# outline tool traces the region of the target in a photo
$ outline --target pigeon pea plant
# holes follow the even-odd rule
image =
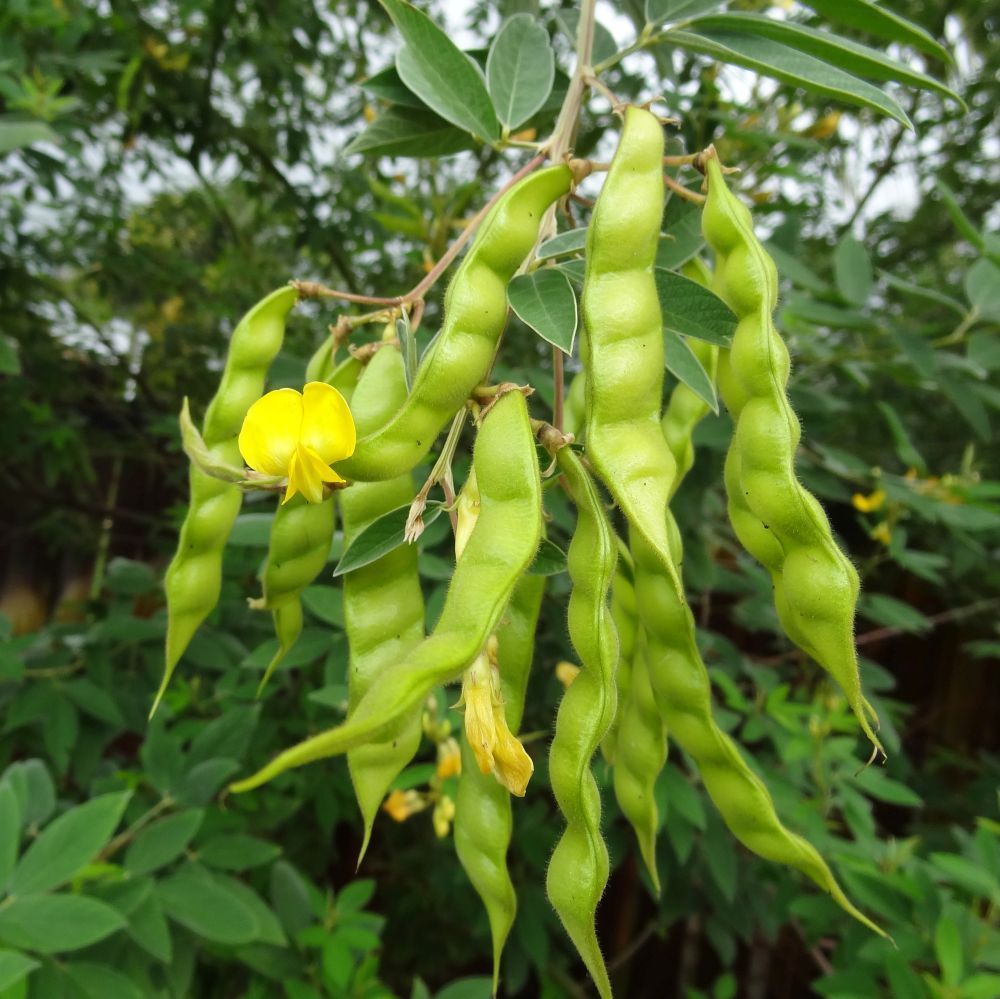
[[[787,248],[762,244],[726,142],[667,153],[659,104],[618,100],[614,75],[630,57],[682,49],[908,123],[886,80],[958,100],[940,81],[836,31],[841,24],[947,62],[947,52],[917,27],[866,0],[808,5],[831,25],[729,9],[721,2],[646,0],[634,40],[619,49],[585,0],[571,24],[577,65],[563,75],[544,21],[525,13],[507,18],[486,55],[462,53],[429,17],[400,0],[382,0],[404,43],[393,64],[364,83],[378,109],[347,151],[373,157],[490,151],[520,162],[409,293],[370,296],[300,279],[262,299],[235,328],[217,394],[198,429],[186,405],[180,423],[191,466],[191,502],[167,580],[166,662],[147,737],[135,769],[114,775],[99,765],[104,741],[136,729],[145,706],[113,687],[111,669],[148,654],[162,626],[124,611],[51,645],[9,643],[41,693],[17,703],[7,730],[30,729],[49,764],[21,759],[0,777],[0,987],[37,995],[207,995],[235,962],[250,970],[246,995],[380,996],[381,918],[365,911],[376,885],[339,871],[337,892],[323,892],[281,855],[324,855],[338,818],[363,815],[362,857],[380,810],[399,822],[427,809],[438,837],[449,836],[489,919],[493,975],[443,990],[455,999],[524,987],[530,966],[555,990],[569,958],[549,959],[547,933],[517,932],[517,908],[538,927],[541,884],[599,993],[630,994],[629,981],[606,959],[599,905],[609,875],[636,840],[664,921],[693,910],[726,964],[738,944],[787,925],[809,943],[829,996],[891,994],[973,998],[995,994],[1000,862],[996,823],[986,818],[921,855],[916,842],[878,838],[870,798],[905,809],[920,802],[914,791],[858,758],[851,709],[875,749],[899,750],[885,671],[864,662],[864,694],[853,640],[854,610],[887,627],[922,628],[921,615],[900,602],[858,592],[856,572],[817,499],[842,500],[844,488],[887,557],[931,575],[941,567],[905,540],[910,517],[967,531],[995,528],[969,474],[936,481],[887,402],[871,409],[887,422],[906,474],[872,476],[870,463],[848,462],[834,487],[797,440],[817,401],[796,399],[795,340],[852,316],[878,327],[865,248],[848,238],[837,247],[833,282],[809,272]],[[698,477],[721,450],[734,537],[725,537],[726,563],[744,567],[743,584],[727,577],[741,622],[782,634],[835,679],[819,706],[789,703],[787,687],[720,637],[699,629],[688,601],[711,559],[681,533],[684,476]],[[333,302],[351,307],[322,339],[299,385],[269,391],[288,313]],[[577,663],[560,671],[566,690],[552,718],[530,688],[549,650],[535,647],[540,611],[569,633]],[[954,344],[991,313],[992,244],[974,228],[983,257],[971,271]],[[508,329],[509,310],[550,349],[553,381],[525,384]],[[947,389],[949,369],[904,340],[905,359],[982,431],[984,399]],[[754,867],[745,880],[726,828],[755,855],[807,874],[822,890],[795,898],[776,868]],[[249,656],[232,609],[235,576],[261,568]],[[439,332],[420,354],[417,338],[433,288],[467,247],[446,294]],[[107,582],[123,605],[153,588],[140,566],[115,562]],[[786,766],[762,779],[738,743],[776,745]],[[71,809],[47,771],[91,783],[92,799]],[[605,162],[586,141],[593,116],[620,132]],[[299,670],[320,660],[323,682],[288,708]],[[512,827],[538,847],[530,864],[506,865]],[[557,829],[540,829],[538,802],[550,787],[563,817]],[[275,514],[239,513],[243,496],[275,502]],[[215,696],[237,701],[215,722],[200,717]],[[555,732],[548,755],[521,718]],[[391,890],[419,911],[419,889],[404,882]],[[774,320],[781,276],[797,286]],[[842,815],[851,840],[835,835],[824,815]],[[982,339],[968,363],[996,360]],[[721,976],[712,994],[733,994],[732,975]],[[405,235],[407,209],[384,219]],[[873,375],[865,357],[851,367],[859,380]],[[305,791],[303,765],[325,775]],[[336,778],[341,753],[354,784]],[[263,673],[259,686],[230,663]],[[375,834],[405,838],[384,820]],[[844,945],[830,955],[833,926]],[[683,754],[667,762],[667,739]]]

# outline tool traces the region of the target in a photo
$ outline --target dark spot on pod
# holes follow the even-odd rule
[[[392,748],[396,750],[398,741],[394,739],[392,743]]]
[[[763,528],[769,530],[769,525],[765,523],[762,523]]]

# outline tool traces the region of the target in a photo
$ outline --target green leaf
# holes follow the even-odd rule
[[[199,859],[206,864],[219,869],[239,871],[269,863],[279,856],[281,852],[280,848],[274,844],[243,833],[218,834],[207,841],[198,849]]]
[[[687,27],[697,30],[745,33],[769,38],[839,67],[845,71],[866,79],[898,82],[913,88],[933,91],[967,109],[961,97],[945,85],[925,74],[914,70],[890,58],[880,51],[825,30],[812,28],[791,20],[780,20],[752,13],[733,12],[699,18]]]
[[[9,120],[10,116],[4,116],[0,122],[0,156],[17,149],[43,142],[61,143],[61,137],[45,123],[40,121]]]
[[[548,538],[543,538],[533,561],[528,570],[531,575],[551,576],[566,571],[567,565],[567,558],[566,553]]]
[[[434,999],[488,999],[493,994],[491,978],[485,977],[469,977],[454,981],[436,993]]]
[[[205,813],[199,809],[190,809],[156,821],[140,832],[130,845],[125,856],[124,867],[133,875],[147,874],[157,870],[175,859],[182,854],[200,827]]]
[[[90,962],[73,962],[65,966],[64,972],[80,992],[89,999],[144,999],[144,992],[129,977],[109,966]]]
[[[974,897],[990,900],[993,904],[1000,904],[1000,882],[987,870],[979,864],[957,854],[945,853],[931,853],[929,859],[932,865],[943,875],[944,879],[960,888]]]
[[[1000,994],[1000,974],[982,973],[973,975],[963,981],[959,988],[960,999],[996,999]]]
[[[985,252],[986,247],[984,237],[968,217],[962,208],[957,195],[941,178],[936,178],[935,186],[953,222],[960,234],[981,252]]]
[[[942,973],[942,978],[945,986],[955,987],[962,979],[963,963],[963,951],[961,937],[958,927],[948,915],[942,915],[935,926],[934,943],[935,954]]]
[[[354,538],[343,554],[333,573],[336,577],[369,564],[398,547],[405,542],[404,532],[411,505],[407,504],[388,512],[374,521]],[[435,520],[443,508],[441,504],[428,504],[423,516],[425,528]]]
[[[204,760],[194,765],[181,779],[176,790],[176,797],[178,801],[189,806],[200,807],[208,804],[226,781],[240,767],[234,759],[224,757]]]
[[[143,949],[162,962],[170,962],[173,952],[173,945],[170,930],[164,914],[162,904],[156,896],[151,894],[129,915],[128,933]]]
[[[499,139],[499,127],[494,109],[480,70],[428,16],[403,0],[379,0],[406,42],[396,56],[396,68],[403,83],[444,119],[487,142]]]
[[[549,267],[513,278],[508,287],[508,300],[512,309],[522,321],[544,339],[568,355],[572,354],[578,322],[577,300],[569,280],[565,274],[556,269]]]
[[[305,588],[302,594],[302,603],[308,611],[325,623],[342,630],[344,626],[343,601],[343,593],[341,589],[336,587],[316,585]]]
[[[789,279],[794,284],[802,288],[820,294],[826,293],[831,286],[800,261],[798,257],[786,251],[772,242],[768,242],[764,245],[777,266],[780,277]]]
[[[572,259],[563,262],[557,265],[560,271],[565,274],[573,282],[577,284],[582,284],[585,276],[586,265],[584,260],[580,259]]]
[[[716,9],[724,4],[727,0],[646,0],[644,8],[646,24],[653,25],[695,17],[707,11]]]
[[[65,813],[54,820],[28,849],[15,869],[8,885],[9,893],[21,895],[51,890],[68,881],[92,860],[117,827],[130,796],[127,791],[99,796]]]
[[[655,267],[665,270],[675,270],[696,255],[704,244],[704,238],[701,229],[701,211],[699,206],[677,195],[671,195],[666,204],[663,218],[661,236],[657,249]]]
[[[558,234],[540,245],[537,254],[537,259],[543,260],[583,251],[586,243],[587,227],[578,227]]]
[[[857,29],[877,37],[912,45],[948,65],[953,61],[950,53],[922,28],[894,13],[885,6],[879,6],[869,0],[802,0],[805,5],[833,22]]]
[[[473,144],[468,135],[429,110],[389,108],[373,122],[344,149],[345,154],[361,153],[374,156],[399,156],[435,158],[447,156],[472,148]]]
[[[56,802],[54,786],[50,774],[42,761],[37,759],[29,759],[10,765],[4,773],[3,782],[9,784],[17,796],[20,811],[22,828],[40,824],[47,820],[54,810]]]
[[[927,473],[927,464],[923,457],[912,442],[901,419],[895,409],[888,403],[881,401],[877,404],[885,419],[894,440],[897,455],[905,466],[915,468],[923,474]]]
[[[125,925],[124,919],[110,906],[89,897],[77,895],[32,895],[20,895],[0,910],[0,939],[14,946],[46,954],[66,952],[89,946],[119,930]]]
[[[676,811],[681,815],[693,826],[701,830],[705,830],[707,820],[702,798],[689,781],[677,768],[671,765],[664,768],[663,777],[667,790],[668,807]]]
[[[271,528],[274,518],[274,512],[268,513],[243,513],[237,517],[227,543],[238,547],[268,548]]]
[[[880,271],[880,275],[890,287],[906,295],[925,299],[946,307],[964,317],[966,310],[965,306],[958,300],[936,289],[900,278],[884,271]]]
[[[907,786],[887,776],[874,766],[870,766],[850,778],[851,782],[871,797],[885,802],[903,807],[919,807],[923,805],[923,800]]]
[[[10,988],[27,977],[33,970],[39,966],[39,962],[25,954],[16,951],[6,950],[0,950],[0,993]]]
[[[0,786],[0,888],[6,884],[15,865],[19,849],[21,825],[21,810],[17,795],[9,782],[2,782]]]
[[[718,402],[713,382],[698,359],[678,331],[665,326],[663,330],[665,353],[665,365],[669,371],[709,405],[713,412],[718,413]]]
[[[665,328],[723,347],[729,347],[737,324],[737,317],[721,299],[711,291],[698,283],[672,271],[663,270],[658,267],[653,271]]]
[[[409,313],[404,311],[401,317],[396,319],[395,326],[396,332],[404,362],[404,374],[408,394],[412,389],[419,363],[417,340],[410,321]]]
[[[601,22],[595,20],[592,56],[592,64],[597,65],[614,57],[618,51],[618,47],[613,35]],[[565,34],[574,46],[576,42],[579,19],[579,9],[567,8],[557,12],[556,19]]]
[[[404,107],[427,111],[429,110],[424,102],[405,86],[400,78],[395,65],[391,65],[360,83],[362,88],[372,94],[390,103]]]
[[[487,86],[500,121],[512,130],[529,119],[544,106],[554,82],[555,60],[547,31],[528,13],[519,13],[507,20],[491,45],[486,65]]]
[[[220,885],[203,869],[190,865],[158,884],[156,892],[168,917],[197,935],[217,943],[230,944],[248,943],[257,937],[259,926],[254,914],[244,901]]]
[[[894,99],[878,88],[834,66],[768,38],[724,32],[697,33],[675,30],[664,35],[666,40],[684,49],[712,57],[720,61],[744,67],[787,84],[838,99],[844,102],[875,110],[896,120],[908,128],[912,126],[906,113]]]
[[[721,821],[713,816],[703,836],[702,846],[712,878],[727,901],[731,903],[735,900],[738,883],[738,862],[732,838]]]
[[[18,341],[7,335],[0,335],[0,374],[7,375],[20,375],[22,370],[20,359],[20,347]]]
[[[887,594],[865,593],[859,598],[858,611],[861,616],[877,624],[906,632],[917,633],[928,630],[931,626],[929,620],[919,611],[907,604]]]
[[[839,292],[846,301],[857,306],[864,305],[870,297],[873,286],[873,273],[870,260],[863,244],[852,236],[847,235],[839,242],[834,254],[834,266],[836,283]]]
[[[968,301],[978,312],[984,318],[1000,322],[1000,269],[987,259],[980,259],[965,273],[964,288]]]
[[[339,916],[349,915],[362,910],[373,897],[376,882],[372,879],[360,879],[349,883],[340,891],[335,900],[335,909]]]

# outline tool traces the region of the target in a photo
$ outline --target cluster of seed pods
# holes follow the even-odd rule
[[[672,739],[686,752],[730,831],[752,852],[805,873],[854,917],[882,932],[851,904],[815,847],[783,825],[767,789],[714,718],[710,683],[684,593],[681,539],[669,502],[694,461],[692,432],[709,407],[682,383],[664,400],[664,340],[653,270],[663,206],[663,129],[655,114],[628,106],[619,143],[588,227],[582,297],[582,370],[566,396],[567,435],[530,416],[525,392],[507,384],[475,395],[488,379],[507,320],[507,284],[530,260],[548,209],[571,190],[574,172],[562,163],[529,174],[506,190],[483,222],[446,295],[443,324],[407,389],[402,355],[389,330],[379,348],[336,365],[328,343],[310,363],[309,378],[331,385],[350,403],[358,433],[356,449],[334,469],[352,484],[313,501],[300,495],[278,506],[263,575],[261,606],[273,612],[280,647],[264,681],[297,638],[302,622],[300,595],[326,564],[338,504],[347,542],[416,494],[412,471],[429,452],[442,429],[469,405],[477,425],[471,472],[457,499],[456,561],[440,618],[427,635],[415,549],[404,544],[345,576],[344,617],[349,647],[349,706],[344,722],[289,748],[230,790],[248,792],[293,767],[344,753],[364,820],[364,855],[377,813],[391,783],[419,750],[422,706],[437,686],[461,680],[466,723],[454,823],[455,849],[490,918],[496,989],[502,951],[516,912],[516,893],[506,863],[513,819],[511,795],[524,795],[532,759],[517,739],[545,579],[529,572],[544,530],[539,444],[578,512],[568,556],[568,632],[581,667],[559,705],[548,755],[551,790],[566,822],[548,866],[547,895],[603,998],[612,991],[595,928],[595,914],[610,874],[592,758],[600,747],[613,770],[613,790],[658,892],[655,843],[659,823],[653,790]],[[703,232],[714,257],[714,275],[700,259],[686,265],[686,275],[713,288],[740,320],[730,351],[695,344],[699,359],[717,383],[735,426],[724,475],[733,527],[740,541],[771,573],[777,612],[788,637],[831,673],[876,747],[872,710],[861,694],[852,632],[858,577],[834,541],[826,515],[794,475],[799,426],[787,400],[788,354],[770,318],[776,303],[775,267],[754,234],[749,213],[729,188],[711,149],[701,159],[708,183]],[[195,465],[191,474],[191,506],[166,583],[170,615],[164,688],[191,635],[219,599],[222,550],[240,505],[240,488]],[[202,450],[223,464],[239,464],[238,435],[249,409],[260,396],[296,292],[290,287],[265,298],[236,328],[218,393],[204,420]],[[603,490],[613,499],[623,531],[617,534]]]

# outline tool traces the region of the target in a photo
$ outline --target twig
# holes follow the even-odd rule
[[[387,306],[406,306],[421,300],[425,294],[437,281],[468,241],[499,199],[516,183],[543,163],[545,156],[537,155],[520,168],[512,177],[499,188],[467,225],[436,264],[420,282],[404,295],[389,297],[368,296],[331,288],[318,282],[298,281],[291,282],[302,298],[334,298],[359,304],[369,304]]]
[[[680,197],[695,204],[700,205],[705,203],[706,197],[685,187],[668,174],[664,173],[663,176],[664,183],[669,189]]]

